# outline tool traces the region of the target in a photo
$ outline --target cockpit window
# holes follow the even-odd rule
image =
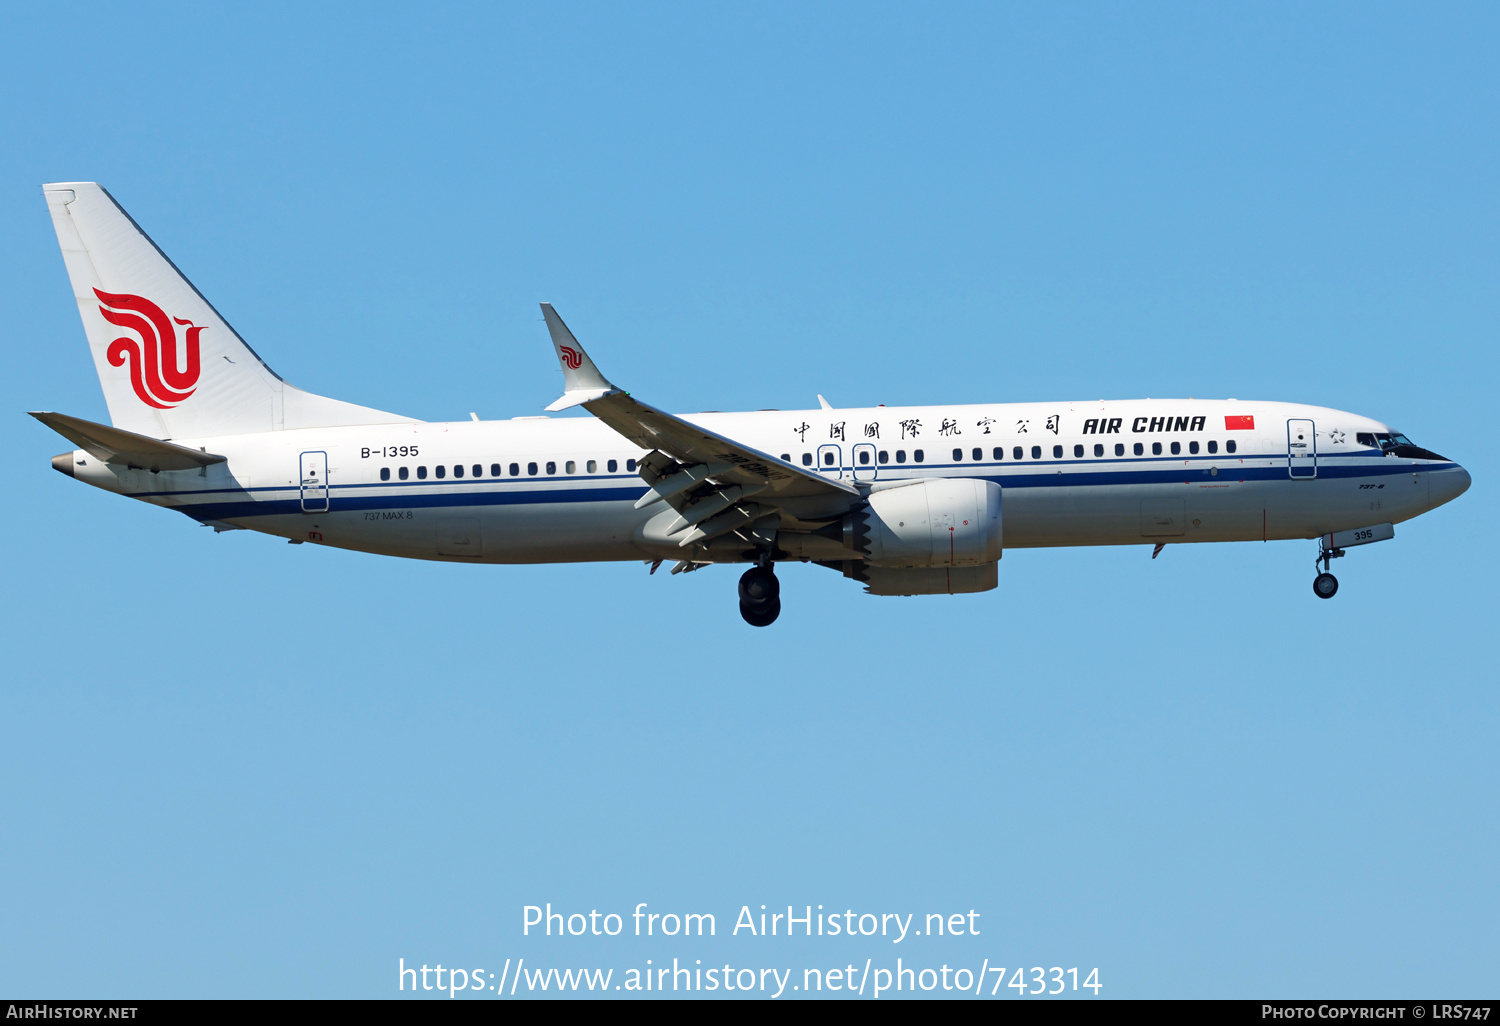
[[[1396,432],[1365,433],[1360,431],[1356,436],[1358,444],[1380,449],[1384,455],[1403,458],[1446,461],[1447,458],[1415,445],[1403,434]]]
[[[1358,432],[1355,437],[1358,444],[1373,448],[1379,448],[1388,453],[1399,446],[1413,446],[1412,442],[1403,434],[1394,432],[1390,433],[1380,433]]]

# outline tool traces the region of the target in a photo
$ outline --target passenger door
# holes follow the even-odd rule
[[[323,450],[300,453],[300,486],[301,510],[305,513],[317,513],[329,511],[329,493],[327,463],[327,454]]]
[[[1306,419],[1288,419],[1287,424],[1288,448],[1288,469],[1290,477],[1296,479],[1311,479],[1317,477],[1317,461],[1315,427],[1314,421]]]
[[[858,481],[874,481],[878,475],[877,455],[875,445],[868,443],[861,443],[853,446],[852,455],[852,470],[854,479]]]

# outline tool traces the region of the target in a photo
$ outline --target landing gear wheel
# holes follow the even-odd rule
[[[1313,583],[1314,592],[1319,598],[1330,599],[1336,594],[1339,585],[1336,577],[1330,573],[1324,572],[1317,575]]]
[[[746,571],[740,579],[738,587],[740,602],[754,605],[761,605],[779,597],[779,581],[771,568],[756,566]]]
[[[746,571],[740,579],[738,588],[741,614],[748,624],[759,627],[768,626],[776,620],[780,613],[779,582],[770,566],[756,566]]]
[[[758,606],[741,601],[740,606],[741,615],[749,625],[759,627],[766,627],[773,623],[779,616],[781,609],[779,598],[773,598],[767,604]]]

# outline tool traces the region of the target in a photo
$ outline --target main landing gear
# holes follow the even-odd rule
[[[1320,548],[1319,556],[1315,559],[1315,566],[1321,562],[1323,569],[1315,578],[1313,584],[1313,591],[1321,599],[1331,599],[1337,592],[1339,585],[1337,578],[1329,572],[1330,559],[1345,556],[1344,549],[1335,549]]]
[[[779,597],[779,583],[772,564],[767,563],[750,568],[741,576],[738,587],[741,613],[746,622],[753,626],[762,627],[768,626],[778,618],[781,608]]]

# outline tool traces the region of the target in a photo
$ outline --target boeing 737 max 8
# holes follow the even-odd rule
[[[858,408],[790,411],[672,415],[648,405],[608,381],[549,304],[541,307],[564,375],[565,393],[548,411],[582,405],[594,418],[520,417],[505,421],[425,422],[307,393],[286,383],[263,362],[100,185],[59,182],[44,191],[109,411],[111,426],[54,413],[32,414],[79,448],[54,457],[54,468],[90,485],[178,511],[218,530],[249,529],[290,539],[402,557],[488,563],[640,560],[681,573],[716,563],[749,564],[739,583],[740,612],[751,625],[768,626],[781,611],[776,562],[811,561],[860,582],[874,595],[950,594],[994,589],[1003,547],[1143,544],[1206,542],[1318,539],[1317,596],[1330,599],[1338,588],[1329,563],[1349,547],[1393,538],[1393,526],[1449,501],[1469,487],[1469,473],[1376,420],[1331,409],[1276,402],[1186,399]]]

